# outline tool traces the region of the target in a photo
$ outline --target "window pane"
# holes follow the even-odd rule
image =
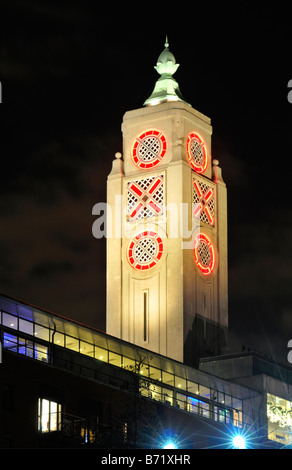
[[[225,402],[225,397],[223,392],[217,392],[217,401],[222,404],[226,403]]]
[[[108,351],[104,349],[97,346],[95,346],[95,358],[104,362],[108,362]]]
[[[79,340],[70,336],[66,335],[65,341],[66,347],[77,352],[79,352]]]
[[[29,357],[34,358],[33,342],[26,340],[26,355]]]
[[[35,358],[44,362],[48,362],[48,348],[45,346],[39,344],[35,344]]]
[[[207,418],[211,417],[210,416],[209,409],[209,404],[204,402],[201,402],[200,405],[201,406],[202,416],[203,416]]]
[[[177,406],[181,409],[186,410],[187,408],[187,398],[186,396],[179,393],[177,393]]]
[[[174,384],[174,375],[170,373],[163,371],[162,372],[162,379],[163,383],[166,383],[173,386]]]
[[[46,341],[50,341],[50,331],[49,329],[44,327],[37,324],[35,324],[35,329],[34,333],[35,337],[42,339]]]
[[[162,389],[163,401],[166,403],[172,406],[173,406],[173,391],[165,388]]]
[[[195,394],[199,394],[199,387],[197,383],[189,381],[187,381],[187,390],[190,392]]]
[[[186,380],[180,377],[175,376],[175,387],[180,388],[183,390],[186,390]]]
[[[199,392],[200,396],[205,397],[209,399],[210,397],[210,389],[204,386],[200,385],[199,388]]]
[[[231,406],[232,404],[232,397],[228,395],[225,394],[225,402],[226,406]]]
[[[25,339],[19,338],[18,339],[18,344],[19,342],[18,349],[18,353],[21,354],[26,355],[26,343]]]
[[[93,357],[94,355],[93,345],[89,343],[82,341],[80,341],[80,352],[85,355]]]
[[[187,400],[188,402],[188,411],[192,413],[198,414],[199,410],[199,401],[197,399],[190,397],[189,396]]]
[[[42,399],[41,402],[41,414],[40,418],[41,422],[41,431],[44,432],[48,432],[49,430],[49,402],[48,400]]]
[[[57,431],[60,427],[61,405],[56,403],[57,402],[50,401],[46,399],[39,399],[38,404],[38,430],[41,432]]]
[[[110,351],[109,352],[109,363],[116,366],[121,367],[121,356],[118,354],[114,353]]]
[[[65,338],[64,334],[58,332],[54,332],[52,338],[53,342],[58,345],[64,347],[65,342]]]
[[[161,370],[154,367],[150,366],[149,372],[151,380],[152,379],[161,381],[162,379],[162,372]]]
[[[131,371],[135,371],[135,360],[131,359],[127,357],[123,357],[123,368],[127,369]]]
[[[10,328],[17,329],[17,317],[14,316],[3,312],[3,325],[4,325]]]
[[[33,323],[22,319],[20,317],[19,322],[19,330],[27,334],[32,335],[33,335]]]
[[[4,333],[3,342],[3,347],[15,352],[17,352],[17,336],[12,335],[7,333]]]

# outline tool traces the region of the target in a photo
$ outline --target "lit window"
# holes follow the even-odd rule
[[[39,398],[38,403],[38,430],[43,433],[57,431],[61,429],[61,405],[55,402],[44,399]]]
[[[288,445],[291,444],[292,409],[292,402],[286,400],[268,393],[267,396],[267,406],[268,428],[268,439],[278,442],[284,445]]]
[[[3,345],[5,349],[9,349],[9,350],[28,357],[43,361],[44,362],[48,362],[48,348],[45,346],[38,343],[35,343],[26,339],[18,337],[5,332],[4,335],[4,341]]]

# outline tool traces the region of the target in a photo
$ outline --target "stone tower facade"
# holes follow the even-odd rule
[[[110,208],[107,215],[107,224],[111,229],[107,241],[107,333],[192,366],[197,366],[199,358],[225,352],[227,345],[226,337],[228,324],[227,231],[227,195],[218,160],[212,160],[211,147],[212,128],[210,119],[193,108],[185,101],[173,76],[178,66],[166,40],[165,48],[158,58],[156,69],[160,75],[152,94],[145,102],[143,107],[125,113],[122,124],[123,142],[123,155],[117,153],[107,182],[107,203]]]

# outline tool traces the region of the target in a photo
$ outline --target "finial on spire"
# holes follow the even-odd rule
[[[155,70],[162,76],[157,80],[154,89],[151,95],[144,103],[145,106],[159,104],[163,102],[172,101],[181,101],[186,102],[180,92],[178,84],[172,75],[176,72],[179,66],[176,62],[174,55],[169,51],[169,44],[168,37],[166,34],[165,45],[164,43],[165,49],[161,53],[158,58],[156,66],[154,66]]]
[[[169,47],[168,37],[166,34],[165,46],[164,44],[165,48],[167,48]]]

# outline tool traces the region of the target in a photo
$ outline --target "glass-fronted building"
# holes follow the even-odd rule
[[[5,296],[0,296],[0,313],[2,361],[1,366],[4,372],[6,358],[21,359],[18,367],[30,369],[32,363],[42,367],[43,375],[39,394],[35,396],[33,418],[36,435],[62,433],[69,425],[75,429],[79,439],[83,444],[96,442],[97,431],[94,426],[86,424],[83,416],[69,417],[68,408],[63,397],[46,392],[46,376],[63,371],[74,376],[74,380],[87,381],[96,387],[114,389],[116,394],[124,390],[150,405],[162,407],[164,411],[179,413],[195,427],[208,423],[218,428],[218,436],[222,436],[226,430],[244,432],[248,431],[255,437],[284,445],[291,445],[289,430],[291,405],[286,396],[277,396],[275,388],[265,395],[266,409],[262,408],[262,391],[250,381],[243,382],[234,377],[225,377],[218,369],[214,370],[214,364],[224,364],[218,359],[204,362],[201,370],[193,368],[63,317]],[[3,412],[9,405],[11,392],[9,382],[2,372],[2,404],[5,403]],[[13,443],[13,437],[1,427],[3,446]],[[278,420],[280,405],[288,416],[285,422]],[[122,433],[128,433],[128,421],[121,421]],[[64,383],[59,385],[59,390],[67,386],[64,378]],[[282,429],[278,433],[277,422]],[[22,416],[22,427],[26,425]],[[262,426],[266,419],[266,427]],[[262,430],[267,429],[264,436]]]

